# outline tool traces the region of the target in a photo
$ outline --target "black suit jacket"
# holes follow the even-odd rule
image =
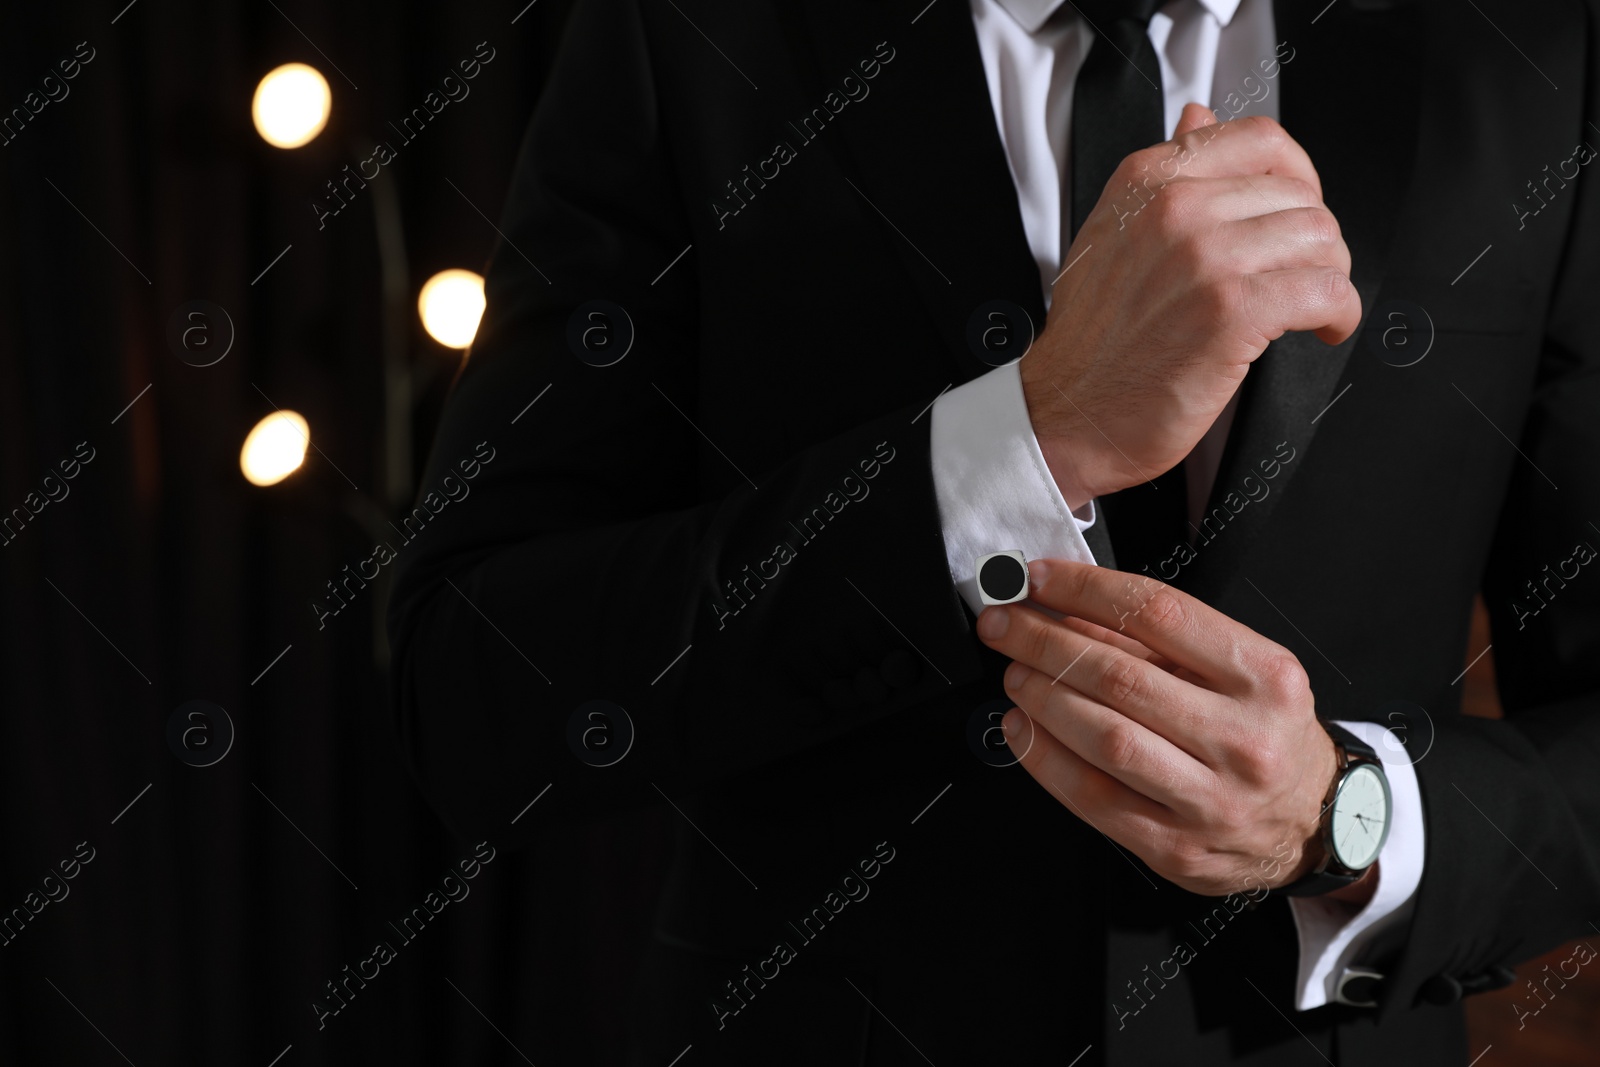
[[[1276,2],[1281,121],[1309,152],[1352,252],[1365,329],[1337,349],[1300,334],[1276,341],[1250,370],[1211,505],[1227,512],[1173,582],[1299,655],[1323,716],[1404,725],[1426,809],[1426,867],[1402,951],[1383,965],[1379,1009],[1291,1007],[1297,940],[1283,901],[1236,913],[1156,878],[1023,772],[980,759],[1005,660],[981,646],[948,572],[930,471],[928,406],[941,391],[990,369],[968,341],[973,314],[990,300],[1010,300],[1042,328],[1045,315],[965,3],[918,0],[597,0],[577,6],[524,146],[488,279],[488,311],[446,409],[422,489],[444,494],[470,470],[469,497],[427,497],[400,555],[390,618],[396,713],[404,750],[427,796],[461,834],[517,844],[544,821],[669,802],[679,838],[634,1003],[620,1006],[642,1063],[666,1064],[692,1043],[692,1063],[1070,1063],[1147,1064],[1465,1063],[1461,998],[1600,919],[1600,567],[1572,563],[1579,542],[1600,547],[1600,189],[1573,147],[1599,144],[1594,4]],[[1490,609],[1504,721],[1463,718],[1458,709],[1472,598],[1481,590]],[[1247,476],[1292,449],[1266,497],[1238,506]],[[1099,526],[1100,550],[1133,544],[1112,520]],[[1393,700],[1425,709],[1391,721]],[[1161,564],[1117,553],[1121,569]]]

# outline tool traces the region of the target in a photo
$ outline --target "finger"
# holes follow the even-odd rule
[[[1152,651],[1137,641],[1125,635],[1073,615],[1063,615],[1059,620],[1062,624],[1087,637],[1113,645],[1185,681],[1198,685],[1200,680],[1167,658]]]
[[[1336,344],[1351,336],[1361,322],[1361,304],[1359,295],[1345,273],[1335,266],[1299,267],[1241,276],[1240,295],[1247,321],[1252,322],[1265,340],[1273,340],[1290,331],[1314,331],[1327,343]]]
[[[1219,711],[1209,693],[1136,656],[1072,631],[1028,607],[987,610],[979,625],[980,636],[987,645],[1041,674],[1045,688],[1070,688],[1159,736],[1167,746],[1176,745],[1197,760],[1208,760],[1216,746],[1210,740],[1219,728],[1226,729],[1226,711]],[[1107,766],[1085,749],[1079,752],[1109,771]],[[1011,695],[1030,714],[1039,709]],[[1004,619],[1004,630],[996,635],[995,625]],[[1008,671],[1006,686],[1010,693],[1014,682]],[[1140,754],[1129,751],[1130,760]]]
[[[1233,267],[1243,273],[1262,273],[1308,267],[1331,267],[1348,276],[1351,266],[1351,256],[1334,215],[1321,206],[1290,208],[1232,222],[1224,228],[1223,252]]]
[[[1077,617],[1063,614],[1040,604],[1030,601],[1028,607],[1039,614],[1064,625],[1085,636],[1115,645],[1130,654],[1165,667],[1170,663],[1133,639]]]
[[[1013,709],[1002,721],[1003,727],[1015,727],[1006,738],[1026,771],[1081,820],[1148,863],[1161,854],[1177,833],[1169,827],[1172,816],[1152,801],[1087,762],[1030,720],[1023,710]]]
[[[1186,593],[1147,577],[1063,559],[1030,560],[1030,598],[1058,611],[1082,617],[1129,636],[1201,678],[1218,691],[1235,692],[1248,686],[1257,669],[1266,666],[1276,645]]]
[[[1204,105],[1196,102],[1188,102],[1183,106],[1175,132],[1174,137],[1218,123],[1218,119],[1213,111]]]
[[[1112,645],[1129,654],[1150,662],[1164,659],[1130,637],[1076,616],[1064,615],[1060,619],[1061,624],[1088,638]]]
[[[1219,223],[1250,219],[1296,208],[1324,207],[1316,187],[1296,177],[1257,174],[1251,176],[1235,175],[1207,178],[1182,177],[1164,185],[1151,179],[1147,186],[1139,182],[1131,193],[1124,185],[1120,200],[1113,200],[1114,205],[1137,215],[1141,205],[1168,196],[1180,204],[1180,210]]]
[[[1038,725],[1078,755],[1138,793],[1190,820],[1199,817],[1213,784],[1210,770],[1158,732],[1024,664],[1015,664],[1006,672],[1006,693]]]
[[[1339,345],[1352,336],[1359,323],[1359,310],[1355,326],[1349,325],[1343,320],[1336,324],[1329,324],[1310,331],[1327,345],[1334,346]]]
[[[1207,124],[1176,133],[1172,139],[1131,154],[1119,166],[1111,181],[1120,189],[1125,180],[1136,180],[1152,173],[1169,182],[1181,174],[1190,178],[1270,174],[1296,178],[1312,186],[1321,200],[1323,185],[1308,155],[1277,121],[1264,116],[1248,116],[1227,122]]]

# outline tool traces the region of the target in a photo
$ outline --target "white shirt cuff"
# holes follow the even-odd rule
[[[1381,934],[1409,921],[1424,865],[1425,835],[1423,811],[1416,773],[1403,744],[1382,725],[1364,721],[1337,722],[1372,747],[1382,761],[1390,784],[1392,805],[1390,833],[1380,853],[1378,885],[1370,901],[1358,910],[1353,905],[1324,897],[1290,897],[1289,902],[1297,928],[1300,952],[1296,997],[1296,1008],[1307,1011],[1333,1001],[1344,972]]]
[[[975,615],[984,608],[976,585],[975,562],[982,554],[1019,549],[1029,558],[1056,558],[1095,563],[1083,534],[1096,520],[1093,500],[1083,507],[1084,518],[1070,512],[1046,465],[1029,418],[1016,360],[944,393],[934,402],[931,413],[931,464],[941,524],[952,581]]]

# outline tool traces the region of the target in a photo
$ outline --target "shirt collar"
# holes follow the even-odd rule
[[[1044,24],[1067,0],[993,0],[1004,10],[1029,34],[1036,33]],[[1236,13],[1241,0],[1195,0],[1225,27]]]

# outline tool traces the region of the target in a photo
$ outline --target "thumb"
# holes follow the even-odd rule
[[[1217,124],[1217,118],[1211,110],[1196,102],[1189,102],[1184,105],[1177,127],[1174,133],[1174,139],[1182,134],[1194,131],[1209,125]]]

